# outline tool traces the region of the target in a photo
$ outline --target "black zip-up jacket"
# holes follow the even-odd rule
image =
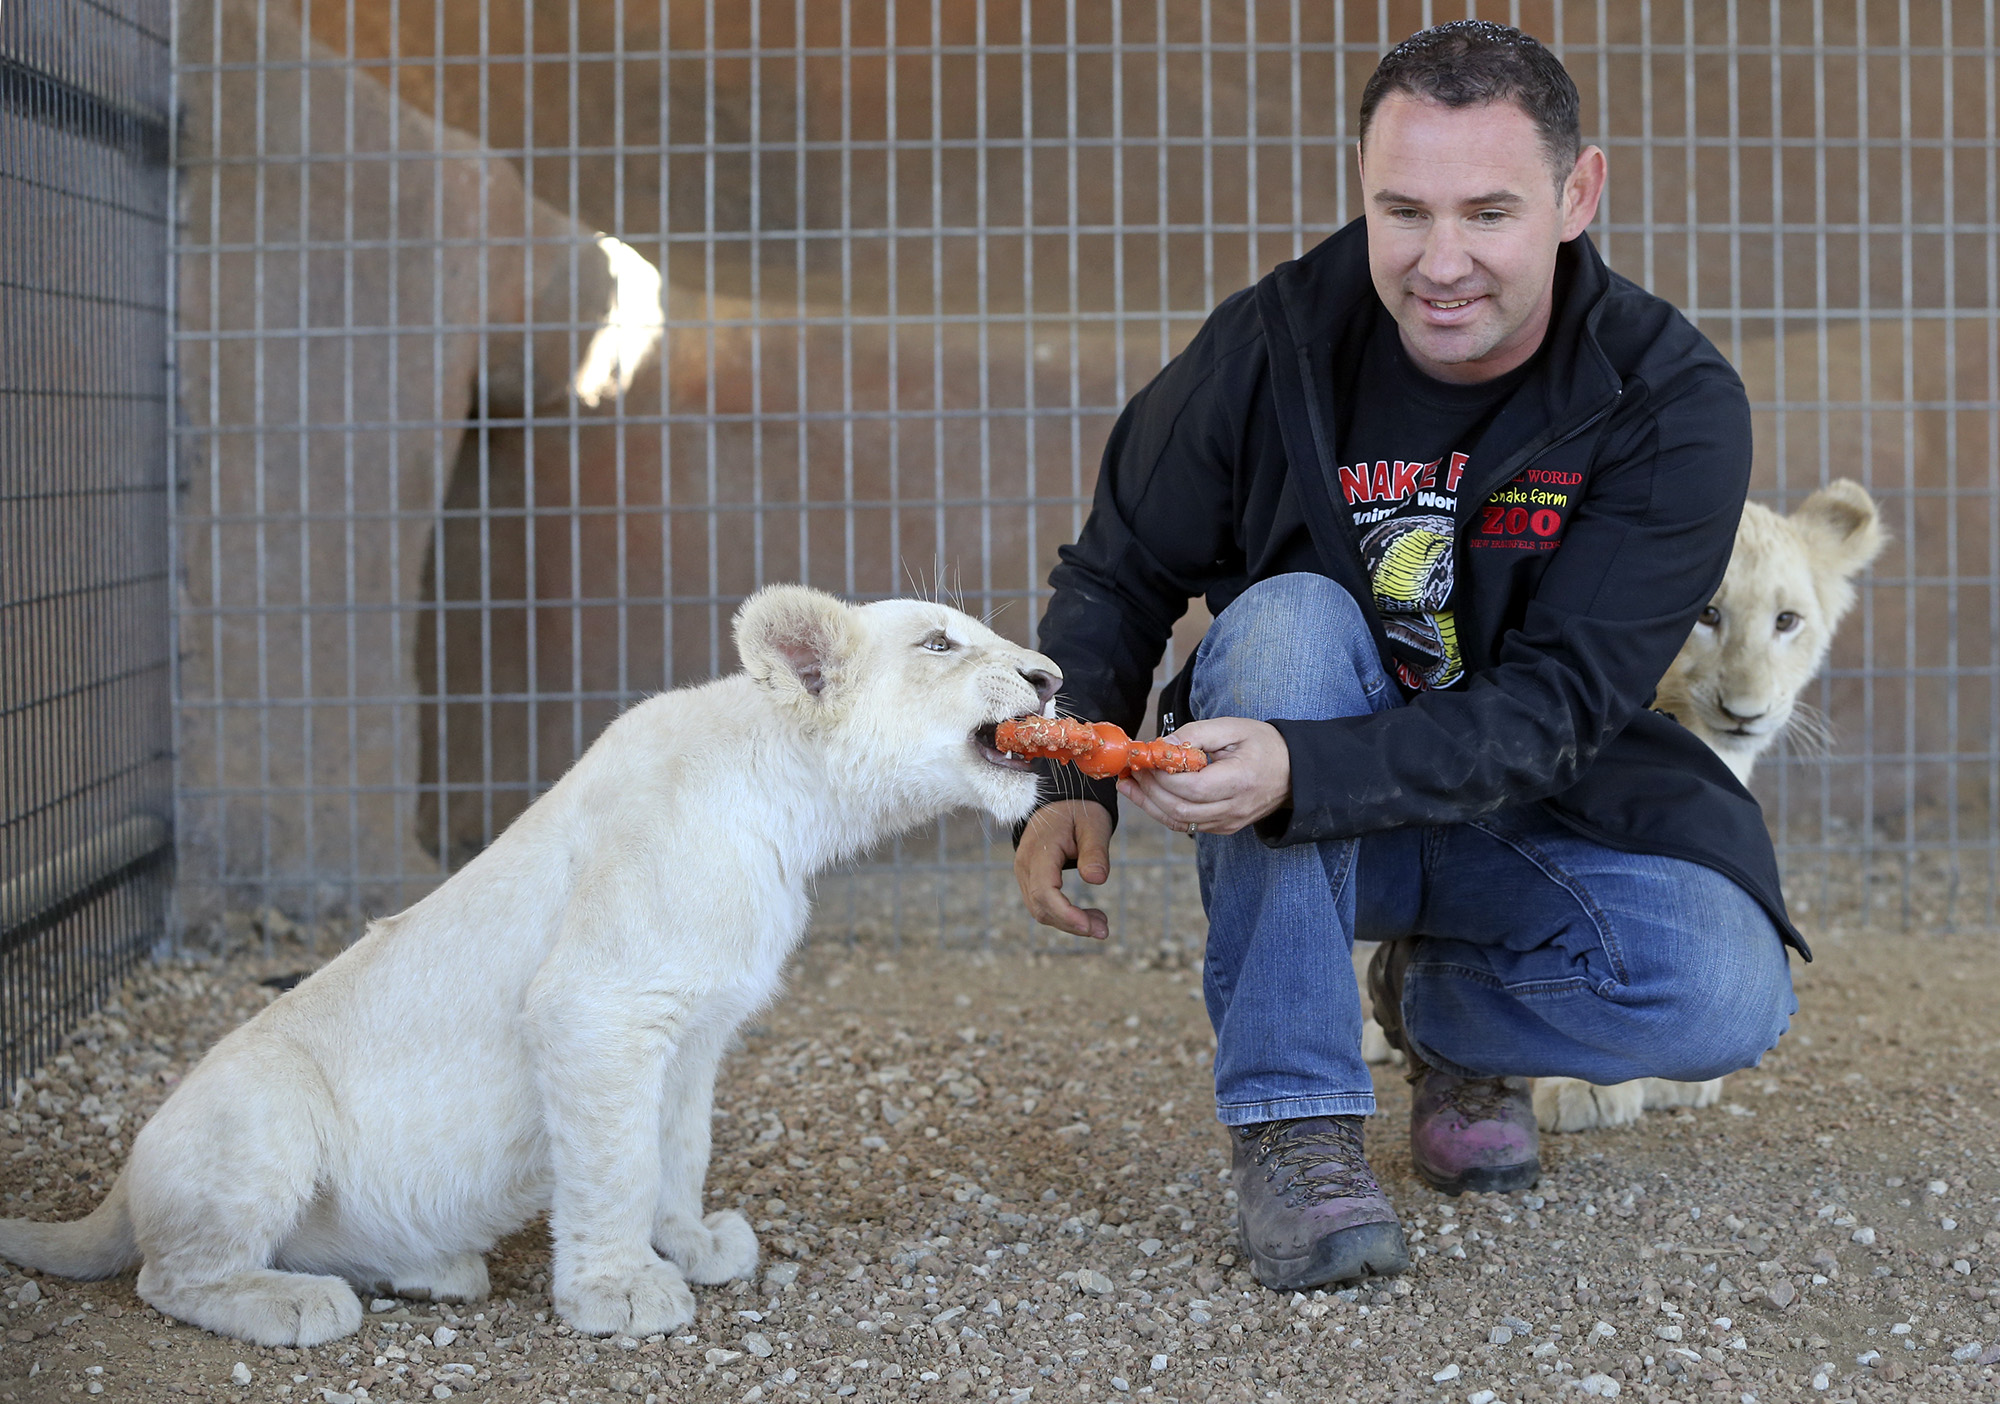
[[[1686,858],[1724,873],[1760,900],[1790,944],[1811,958],[1785,912],[1773,849],[1757,803],[1704,743],[1650,705],[1658,682],[1721,581],[1748,488],[1752,434],[1746,391],[1726,359],[1671,305],[1610,271],[1584,235],[1559,250],[1552,326],[1530,374],[1486,425],[1459,484],[1457,629],[1468,681],[1367,717],[1273,722],[1290,747],[1292,804],[1258,824],[1264,840],[1278,846],[1409,826],[1461,823],[1536,801],[1574,831],[1617,849]],[[1067,708],[1135,731],[1172,626],[1198,594],[1216,615],[1254,581],[1308,568],[1371,600],[1356,529],[1336,484],[1342,405],[1381,306],[1371,284],[1361,220],[1221,304],[1185,350],[1128,404],[1107,442],[1091,514],[1076,544],[1061,548],[1039,646],[1062,667]],[[1084,790],[1116,814],[1115,790],[1100,781]],[[1186,671],[1166,695],[1185,721]],[[1391,659],[1379,619],[1367,608],[1386,669]]]

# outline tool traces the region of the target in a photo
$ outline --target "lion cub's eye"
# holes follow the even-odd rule
[[[1698,622],[1711,628],[1718,627],[1721,621],[1721,614],[1718,608],[1711,604],[1703,609],[1698,617]]]
[[[1775,617],[1775,626],[1777,631],[1781,633],[1789,632],[1796,628],[1801,622],[1800,615],[1792,611],[1782,611]]]
[[[923,639],[920,646],[926,650],[938,653],[950,652],[956,645],[946,632],[942,630],[932,632]]]

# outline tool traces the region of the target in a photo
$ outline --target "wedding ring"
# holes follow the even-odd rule
[[[1186,827],[1186,833],[1188,837],[1192,838],[1196,836],[1197,830],[1197,823],[1194,821],[1189,821]]]

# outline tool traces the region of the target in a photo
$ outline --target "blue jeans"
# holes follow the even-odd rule
[[[1215,1076],[1219,1120],[1232,1126],[1302,1116],[1373,1114],[1373,1081],[1360,1055],[1361,1009],[1350,957],[1354,941],[1420,936],[1405,976],[1403,1022],[1419,1057],[1434,1067],[1465,1076],[1571,1076],[1606,1085],[1646,1076],[1698,1081],[1758,1063],[1796,1012],[1785,948],[1776,927],[1757,901],[1721,874],[1689,861],[1617,851],[1578,836],[1531,803],[1477,821],[1272,848],[1250,831],[1198,838],[1198,869],[1209,925],[1204,990],[1217,1041]],[[1319,575],[1291,574],[1255,584],[1218,617],[1197,651],[1191,698],[1194,715],[1309,720],[1364,714],[1404,705],[1399,689],[1382,670],[1361,608],[1339,585]]]

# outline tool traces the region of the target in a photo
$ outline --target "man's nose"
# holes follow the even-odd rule
[[[1471,273],[1472,263],[1456,220],[1433,220],[1416,271],[1433,288],[1450,288]]]

